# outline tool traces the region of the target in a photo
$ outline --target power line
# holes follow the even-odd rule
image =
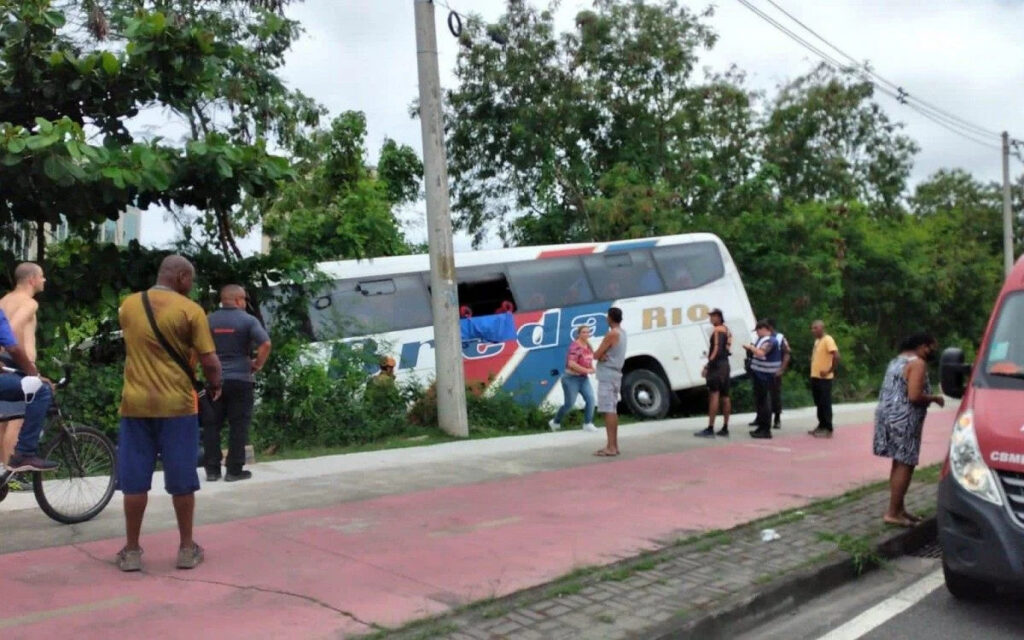
[[[857,67],[862,69],[880,82],[887,85],[904,96],[905,100],[917,102],[925,108],[953,122],[982,134],[999,137],[1000,133],[976,124],[938,107],[920,98],[912,96],[901,87],[872,70],[867,63],[859,61],[835,45],[799,19],[774,0],[765,0],[771,5],[826,45],[850,61]]]
[[[1000,135],[969,122],[913,97],[902,88],[876,74],[848,54],[826,40],[783,9],[771,0],[767,1],[810,32],[817,38],[849,60],[853,62],[852,66],[841,63],[836,58],[817,47],[779,22],[747,0],[738,0],[739,3],[788,37],[815,54],[836,70],[855,70],[865,80],[881,92],[949,131],[977,144],[996,149],[1001,147],[981,138],[988,135]]]

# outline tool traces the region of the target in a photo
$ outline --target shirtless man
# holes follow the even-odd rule
[[[26,262],[19,265],[14,272],[16,285],[13,291],[0,298],[0,309],[7,317],[16,340],[23,349],[31,362],[36,363],[36,334],[38,302],[33,297],[43,291],[46,279],[42,268],[34,263]],[[22,418],[0,423],[0,462],[7,463],[15,448],[23,422]],[[11,362],[5,362],[5,366],[11,366]]]

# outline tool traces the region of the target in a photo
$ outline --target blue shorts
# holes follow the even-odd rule
[[[192,494],[200,488],[197,467],[199,451],[199,424],[197,415],[166,418],[121,418],[117,454],[119,488],[125,494],[143,494],[150,490],[158,455],[163,465],[166,491],[173,496]]]

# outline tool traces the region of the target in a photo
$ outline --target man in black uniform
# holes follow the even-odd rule
[[[725,324],[722,311],[716,308],[709,313],[709,318],[713,327],[710,342],[708,362],[703,371],[709,394],[709,426],[705,429],[694,434],[698,437],[715,437],[714,424],[720,408],[723,418],[723,424],[717,435],[725,437],[729,436],[728,424],[731,413],[731,401],[730,397],[731,375],[729,359],[731,344],[731,333]]]
[[[254,400],[253,374],[261,370],[270,354],[271,344],[268,334],[257,319],[246,312],[247,293],[240,285],[227,285],[221,291],[221,308],[209,315],[209,326],[223,370],[223,393],[217,401],[206,397],[202,400],[200,409],[207,481],[215,481],[221,478],[221,431],[226,418],[230,426],[225,481],[231,482],[251,478],[251,472],[243,469]]]

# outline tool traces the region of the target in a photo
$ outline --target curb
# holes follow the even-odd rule
[[[670,621],[646,631],[644,637],[654,640],[666,640],[730,638],[753,629],[762,623],[791,611],[803,603],[856,579],[863,574],[858,574],[853,559],[845,555],[820,566],[791,573],[762,589],[754,589],[738,595],[735,601],[695,619]],[[900,532],[882,540],[877,546],[877,552],[883,559],[892,559],[915,551],[934,541],[937,536],[936,518],[931,517],[912,529]]]

